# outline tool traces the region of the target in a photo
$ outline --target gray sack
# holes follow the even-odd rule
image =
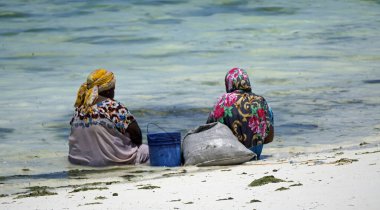
[[[187,133],[182,143],[185,165],[209,166],[224,165],[230,165],[243,163],[250,160],[256,156],[256,154],[250,150],[246,148],[243,144],[239,142],[237,138],[227,126],[216,121],[215,123],[205,124]]]

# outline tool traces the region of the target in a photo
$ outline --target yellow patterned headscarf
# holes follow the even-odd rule
[[[77,98],[74,106],[79,107],[83,106],[85,110],[85,112],[91,112],[91,107],[98,98],[98,93],[104,91],[111,89],[115,87],[115,83],[116,81],[113,73],[104,69],[98,69],[94,71],[87,77],[87,82],[83,83],[80,87],[77,94]]]

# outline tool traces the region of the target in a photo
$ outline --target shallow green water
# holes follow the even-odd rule
[[[99,1],[79,2],[41,1],[1,1],[0,6],[0,86],[2,93],[0,104],[0,175],[34,174],[64,171],[74,167],[66,161],[69,124],[77,89],[91,70],[102,67],[113,71],[117,77],[116,98],[128,106],[135,115],[145,135],[147,123],[155,122],[170,130],[179,130],[183,133],[205,122],[208,114],[216,99],[224,90],[223,80],[226,70],[238,66],[248,70],[255,93],[262,95],[270,102],[275,114],[276,141],[267,147],[305,146],[353,141],[360,142],[363,137],[379,135],[380,73],[380,1],[345,0],[331,1],[211,1],[169,1],[138,0],[132,1]]]

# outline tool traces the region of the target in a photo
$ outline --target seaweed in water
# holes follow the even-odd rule
[[[31,187],[25,188],[30,190],[24,194],[19,195],[15,198],[17,199],[21,198],[34,197],[43,196],[52,195],[56,195],[57,193],[52,192],[48,191],[49,187],[45,186],[33,186]]]
[[[271,176],[265,176],[259,179],[257,179],[253,181],[249,184],[249,187],[253,187],[260,186],[271,183],[287,182],[284,180],[280,179],[273,177],[275,176],[269,175]]]

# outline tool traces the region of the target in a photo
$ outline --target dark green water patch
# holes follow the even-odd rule
[[[285,124],[278,126],[276,126],[276,131],[281,134],[292,135],[297,134],[301,134],[308,131],[313,131],[317,129],[318,127],[318,125],[312,124],[294,123],[287,123],[289,124]]]
[[[324,55],[316,56],[304,56],[300,55],[298,56],[293,56],[289,57],[290,59],[303,60],[328,60],[333,59],[338,57],[335,56],[322,56]]]
[[[297,8],[293,8],[279,7],[258,7],[254,9],[255,13],[261,15],[291,15],[295,14],[298,10]]]
[[[251,8],[244,5],[238,4],[226,4],[222,5],[211,5],[205,6],[200,9],[186,12],[180,14],[176,13],[170,14],[177,17],[178,15],[187,16],[204,17],[211,16],[217,14],[234,14],[254,16],[268,16],[292,15],[296,13],[299,9],[295,8],[279,7],[257,7]]]
[[[28,29],[22,32],[27,33],[36,33],[51,32],[62,32],[65,30],[61,28],[47,27],[43,27],[41,28],[34,28]]]
[[[149,5],[156,6],[173,5],[182,4],[187,2],[187,0],[135,0],[131,2],[134,5]]]
[[[141,116],[161,116],[159,117],[168,116],[193,116],[197,114],[203,115],[207,116],[210,111],[210,107],[205,108],[203,107],[195,108],[197,107],[180,107],[174,106],[172,107],[165,107],[160,109],[152,108],[151,109],[147,108],[132,110],[134,115]]]
[[[221,84],[221,82],[211,81],[202,81],[201,83],[202,85],[213,86],[220,86]]]
[[[377,80],[364,80],[363,83],[368,84],[380,84],[380,79],[375,79]]]
[[[1,128],[0,126],[0,138],[4,138],[5,136],[6,135],[14,132],[15,129],[11,128]]]
[[[110,44],[139,44],[150,43],[155,42],[160,40],[159,38],[151,37],[138,37],[128,36],[113,35],[109,36],[92,36],[75,38],[67,40],[69,42],[81,43],[94,44],[98,44],[100,45],[105,44],[109,45]]]
[[[183,22],[181,19],[155,19],[153,20],[149,20],[148,23],[151,24],[159,24],[166,25],[179,24]]]
[[[269,176],[265,176],[261,178],[257,179],[253,181],[247,186],[252,187],[253,187],[265,185],[271,183],[287,182],[284,180],[276,178],[272,175]]]
[[[0,11],[0,19],[17,18],[21,18],[30,17],[31,15],[26,13],[13,11]]]

